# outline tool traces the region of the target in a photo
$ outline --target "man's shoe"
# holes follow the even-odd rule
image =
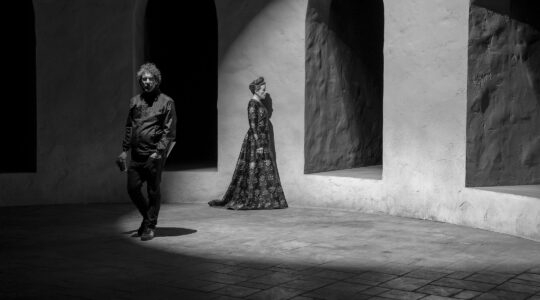
[[[151,228],[146,228],[142,234],[141,236],[141,240],[143,241],[147,241],[153,239],[155,234],[155,230]]]
[[[135,235],[132,236],[136,237],[141,237],[144,232],[146,228],[146,226],[144,220],[143,221],[137,231]]]

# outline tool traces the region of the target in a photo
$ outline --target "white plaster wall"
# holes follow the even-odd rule
[[[290,206],[330,207],[381,213],[447,222],[496,231],[540,240],[540,199],[522,196],[465,188],[465,144],[468,29],[469,0],[385,0],[385,4],[383,180],[372,180],[303,174],[304,102],[305,74],[305,21],[307,0],[269,0],[266,5],[253,12],[250,19],[232,40],[227,40],[228,49],[220,54],[218,107],[219,121],[219,162],[217,172],[175,172],[164,175],[168,202],[205,202],[222,196],[231,178],[243,137],[247,129],[246,105],[250,95],[246,85],[259,74],[265,76],[273,100],[274,112],[272,119],[275,130],[277,161],[286,196]],[[234,1],[216,0],[220,35],[234,25],[230,18],[224,18],[229,11],[244,9],[244,5],[234,6]]]

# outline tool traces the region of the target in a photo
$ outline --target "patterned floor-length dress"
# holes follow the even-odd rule
[[[288,207],[281,184],[275,160],[275,154],[273,150],[273,140],[272,127],[269,118],[269,114],[265,106],[259,101],[251,99],[248,105],[248,109],[249,129],[244,138],[239,156],[231,182],[222,200],[214,200],[209,202],[209,206],[223,206],[230,209],[240,210],[261,209],[276,209]],[[262,146],[264,152],[260,155],[256,150]]]

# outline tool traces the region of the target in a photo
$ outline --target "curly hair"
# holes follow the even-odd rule
[[[141,83],[142,75],[147,72],[149,73],[155,78],[156,82],[156,87],[159,87],[160,84],[162,79],[160,70],[159,70],[155,64],[148,62],[140,66],[140,67],[137,73],[137,80]]]
[[[255,92],[255,91],[259,89],[259,87],[266,84],[264,78],[265,77],[259,76],[259,77],[252,81],[249,85],[249,89],[253,95]]]

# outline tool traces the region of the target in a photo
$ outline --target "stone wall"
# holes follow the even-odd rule
[[[511,6],[472,5],[470,9],[469,32],[468,106],[467,125],[467,186],[480,186],[534,184],[540,183],[540,28],[535,23],[540,16],[540,10],[529,7],[519,7],[517,1]]]
[[[511,234],[540,241],[540,200],[532,196],[506,194],[466,187],[467,75],[468,58],[469,0],[384,0],[383,180],[304,174],[304,156],[305,112],[307,0],[267,0],[248,5],[248,1],[216,0],[219,30],[218,113],[218,171],[196,170],[163,173],[162,201],[172,203],[205,203],[224,194],[231,178],[243,138],[248,128],[246,108],[250,95],[247,84],[258,75],[265,76],[273,101],[272,122],[274,126],[278,168],[289,206],[342,209],[434,220]],[[38,172],[34,174],[0,174],[0,205],[106,202],[129,202],[125,188],[125,175],[118,172],[113,162],[119,150],[127,101],[135,90],[134,70],[138,65],[138,34],[141,24],[135,23],[139,1],[53,0],[36,0],[38,104]]]
[[[382,164],[382,105],[384,14],[383,4],[381,0],[359,1],[338,0],[330,1],[311,0],[308,5],[306,20],[306,56],[305,153],[305,172],[310,173]]]

